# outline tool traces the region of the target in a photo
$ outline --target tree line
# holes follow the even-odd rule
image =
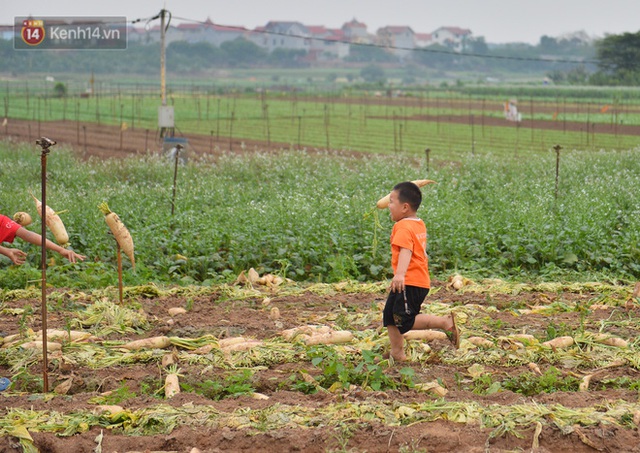
[[[556,84],[640,85],[640,32],[608,36],[593,43],[575,39],[557,39],[543,35],[537,45],[518,43],[488,45],[482,37],[469,39],[462,53],[453,52],[448,47],[437,45],[416,49],[403,59],[384,48],[370,45],[351,45],[349,55],[342,60],[329,62],[338,68],[345,64],[378,65],[382,66],[399,65],[411,68],[417,73],[421,67],[444,72],[471,72],[498,76],[503,72],[544,73]],[[55,73],[92,71],[97,74],[157,74],[159,66],[160,45],[156,43],[147,44],[131,42],[126,50],[38,51],[14,51],[12,41],[0,41],[0,57],[4,70],[15,75],[26,73]],[[171,73],[196,75],[213,69],[266,67],[281,68],[307,67],[314,64],[304,50],[278,49],[270,52],[252,42],[240,38],[217,46],[205,42],[195,43],[180,41],[170,43],[166,50],[166,68]]]

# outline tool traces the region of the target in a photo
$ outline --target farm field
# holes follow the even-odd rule
[[[566,92],[549,88],[522,92],[505,87],[503,94],[483,91],[464,93],[435,90],[421,92],[381,91],[318,93],[302,93],[261,89],[249,92],[194,85],[176,87],[168,91],[167,104],[175,109],[175,134],[180,137],[197,138],[199,152],[212,154],[218,150],[233,150],[261,142],[261,149],[316,149],[423,156],[428,147],[433,154],[455,160],[474,153],[495,153],[521,156],[548,152],[556,143],[570,150],[630,149],[638,145],[640,132],[640,107],[635,90],[604,92],[581,99],[581,90]],[[40,87],[15,83],[0,86],[0,97],[4,97],[4,117],[8,120],[0,130],[6,135],[35,136],[44,123],[63,125],[75,143],[86,149],[106,146],[91,139],[103,124],[120,128],[110,141],[114,149],[156,149],[157,111],[159,103],[156,95],[150,95],[150,87],[111,85],[88,97],[82,92],[58,99]],[[516,101],[522,122],[506,121],[503,108],[508,100]],[[30,130],[21,130],[22,120],[31,120]],[[145,135],[144,144],[134,142],[139,133]]]
[[[2,214],[28,210],[40,227],[30,194],[40,188],[40,156],[34,139],[44,135],[59,141],[49,156],[47,203],[62,211],[73,249],[88,256],[86,261],[71,266],[52,253],[48,260],[47,323],[50,344],[46,370],[41,352],[33,342],[42,338],[43,321],[38,250],[15,241],[30,255],[23,267],[0,263],[0,375],[12,378],[11,386],[0,393],[0,452],[188,452],[293,451],[326,452],[545,452],[640,451],[640,284],[640,167],[636,105],[613,103],[603,114],[602,99],[581,103],[538,98],[528,109],[537,113],[518,127],[501,117],[501,102],[464,99],[322,98],[198,97],[175,98],[176,109],[188,113],[177,132],[189,140],[188,163],[178,166],[161,155],[150,99],[130,110],[129,120],[120,98],[75,99],[77,111],[62,100],[5,100],[7,122],[0,128],[0,181]],[[407,341],[408,363],[396,363],[384,357],[390,342],[380,323],[390,275],[388,236],[391,226],[387,211],[376,211],[374,202],[398,181],[428,177],[438,182],[423,189],[424,201],[419,213],[429,228],[429,252],[433,286],[422,311],[442,315],[454,311],[463,335],[459,351],[435,331],[430,339]],[[136,271],[125,257],[123,301],[118,296],[114,242],[97,207],[106,200],[131,231],[136,247]],[[338,331],[341,342],[329,344],[308,335]],[[179,380],[179,394],[167,395],[168,375]],[[465,285],[457,290],[449,282],[454,274],[463,274]],[[130,343],[151,338],[158,342],[141,346]],[[435,144],[425,156],[425,143]]]
[[[43,372],[39,351],[19,346],[39,331],[38,292],[19,290],[4,293],[0,329],[21,339],[0,348],[1,374],[14,376],[12,389],[1,393],[0,449],[7,452],[34,451],[163,451],[259,451],[546,452],[638,451],[639,396],[639,294],[630,286],[593,283],[526,285],[486,279],[455,290],[444,281],[436,281],[422,312],[445,314],[452,310],[458,317],[463,340],[459,351],[442,339],[406,342],[410,362],[394,363],[382,357],[389,344],[381,323],[381,306],[385,301],[386,283],[360,284],[353,282],[306,285],[285,282],[275,286],[243,284],[161,290],[153,285],[126,288],[124,304],[118,305],[114,289],[87,291],[56,290],[49,293],[49,328],[92,338],[60,342],[62,350],[50,352],[48,378],[52,392],[41,394]],[[342,344],[310,345],[302,334],[287,341],[285,331],[306,326],[350,332],[352,339]],[[167,337],[165,348],[123,349],[126,342],[151,337]],[[163,387],[168,373],[177,371],[182,392],[166,399]],[[572,345],[552,347],[543,343],[557,337],[572,337]],[[169,315],[169,308],[184,308],[184,313]],[[609,338],[625,340],[615,347]],[[162,366],[168,355],[175,364]]]

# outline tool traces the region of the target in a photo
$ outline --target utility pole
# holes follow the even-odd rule
[[[161,22],[161,27],[160,31],[161,35],[160,73],[161,81],[161,105],[158,111],[158,126],[160,130],[160,137],[162,138],[166,136],[173,137],[174,135],[174,111],[172,106],[167,106],[166,91],[166,57],[165,53],[166,43],[166,32],[171,18],[171,14],[167,9],[162,9],[159,14]]]
[[[165,19],[167,10],[163,9],[160,11],[161,27],[160,31],[161,35],[161,50],[160,61],[161,69],[160,67],[161,85],[161,96],[162,106],[166,106],[166,75],[165,52],[165,46],[166,28]]]

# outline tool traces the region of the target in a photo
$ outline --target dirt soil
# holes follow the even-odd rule
[[[195,425],[185,418],[167,433],[148,436],[125,435],[120,429],[102,429],[96,426],[83,433],[65,436],[51,432],[30,432],[39,452],[196,452],[241,452],[245,451],[284,452],[316,452],[339,451],[370,452],[563,452],[640,452],[640,437],[638,430],[611,423],[583,426],[563,432],[548,418],[537,438],[534,425],[517,430],[519,437],[512,434],[495,435],[494,430],[475,423],[458,423],[444,419],[406,424],[388,424],[379,419],[354,421],[347,430],[325,424],[292,425],[282,429],[261,431],[251,427],[223,427]],[[436,401],[438,396],[408,388],[382,391],[365,390],[358,387],[347,390],[309,394],[293,390],[289,384],[291,376],[305,371],[314,376],[321,372],[306,360],[255,367],[252,386],[270,399],[258,400],[245,395],[215,400],[187,389],[167,401],[147,389],[151,382],[161,387],[163,373],[157,360],[96,369],[67,363],[54,354],[49,362],[48,377],[51,389],[72,377],[69,393],[47,397],[28,388],[30,384],[15,378],[26,390],[9,389],[0,394],[3,418],[11,408],[66,413],[93,406],[91,398],[127,387],[132,398],[115,403],[132,410],[165,404],[177,408],[207,406],[222,414],[263,409],[277,404],[284,408],[307,408],[320,416],[325,408],[334,405],[364,403],[397,405]],[[134,297],[125,300],[125,305],[134,304],[152,321],[151,329],[141,334],[111,335],[104,340],[127,340],[162,335],[192,338],[210,334],[220,338],[240,336],[260,340],[276,339],[281,331],[315,321],[319,324],[344,313],[356,316],[382,304],[387,296],[383,289],[373,292],[318,294],[308,291],[295,295],[279,296],[277,292],[265,291],[263,295],[241,300],[222,300],[219,292],[191,297]],[[485,309],[486,330],[522,331],[543,339],[550,322],[576,332],[580,326],[597,331],[602,322],[637,318],[640,312],[637,306],[593,309],[582,319],[574,312],[560,313],[551,320],[546,314],[517,315],[511,306],[532,307],[559,301],[567,305],[591,303],[601,295],[591,292],[525,292],[515,295],[507,294],[481,295],[456,291],[437,280],[428,301],[445,304],[459,312],[476,305]],[[528,397],[509,391],[486,394],[473,392],[456,380],[467,373],[468,366],[447,365],[441,358],[456,353],[447,340],[430,341],[432,351],[428,359],[393,365],[384,371],[397,378],[400,367],[409,366],[415,371],[415,382],[440,381],[449,391],[442,399],[449,403],[470,402],[499,407],[508,412],[510,406],[524,403],[558,405],[575,409],[617,401],[638,402],[638,390],[600,389],[596,383],[606,378],[621,377],[638,380],[640,376],[637,369],[624,365],[594,377],[589,391],[539,393]],[[20,315],[8,316],[12,309],[33,308],[28,325],[36,331],[42,328],[38,299],[18,299],[4,301],[0,329],[4,335],[19,333]],[[49,309],[48,327],[63,329],[83,301],[74,299],[75,303],[59,304]],[[222,370],[181,362],[181,382],[194,383],[217,377]],[[497,380],[525,372],[527,368],[497,364],[486,369]],[[23,452],[15,436],[0,437],[0,452]],[[359,331],[381,330],[381,315],[353,328]],[[187,307],[187,313],[172,317],[167,313],[169,307]],[[40,361],[28,369],[33,376],[43,375]],[[461,324],[462,338],[469,337],[470,322]],[[625,338],[637,333],[614,328],[614,332]],[[269,317],[273,306],[278,308],[281,317],[274,320]],[[0,366],[0,375],[11,377],[11,371],[5,366]],[[570,377],[573,371],[561,369],[563,376]],[[102,433],[101,450],[95,448]],[[543,370],[552,365],[539,363]],[[585,374],[594,370],[579,370]]]

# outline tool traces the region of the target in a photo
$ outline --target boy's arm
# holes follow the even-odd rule
[[[0,246],[0,253],[8,257],[14,264],[19,265],[24,264],[27,254],[23,251],[18,249],[8,248]]]
[[[405,287],[405,277],[411,258],[413,252],[409,249],[405,248],[401,248],[399,253],[398,262],[394,276],[391,282],[391,292],[400,292],[404,291]]]
[[[71,262],[74,263],[78,260],[84,260],[86,256],[80,255],[69,249],[65,249],[49,240],[46,238],[46,248],[54,251],[66,258]],[[42,242],[42,236],[23,227],[16,231],[16,236],[32,244],[41,246]]]

